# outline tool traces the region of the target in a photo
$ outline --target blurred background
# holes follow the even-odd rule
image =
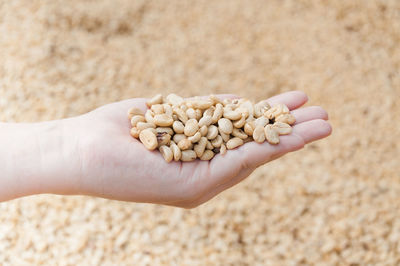
[[[334,131],[330,137],[258,169],[245,181],[196,209],[189,210],[145,204],[127,203],[87,197],[69,197],[41,195],[0,203],[0,265],[400,265],[400,128],[398,124],[400,111],[400,0],[355,0],[351,1],[305,0],[132,1],[128,0],[0,0],[0,121],[32,122],[76,116],[108,103],[134,97],[147,97],[174,92],[184,96],[232,93],[257,101],[288,90],[303,90],[310,96],[310,105],[321,105],[329,112]]]

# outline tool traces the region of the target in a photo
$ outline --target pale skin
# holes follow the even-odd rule
[[[224,155],[218,154],[211,161],[177,162],[166,163],[158,151],[148,151],[140,142],[129,135],[130,125],[126,111],[133,106],[146,110],[145,99],[141,98],[132,99],[106,105],[86,114],[72,118],[47,122],[26,124],[10,123],[0,123],[0,201],[5,201],[24,196],[45,193],[68,195],[88,195],[116,200],[162,204],[186,208],[193,208],[211,199],[223,191],[239,183],[247,177],[258,167],[291,152],[301,149],[307,144],[329,136],[332,130],[325,110],[317,106],[301,107],[308,99],[304,92],[292,91],[275,96],[267,100],[270,104],[283,103],[287,105],[296,119],[292,134],[280,137],[280,145],[271,145],[266,142],[262,144],[250,142],[234,150],[230,150]],[[219,95],[220,98],[234,98],[234,95]]]

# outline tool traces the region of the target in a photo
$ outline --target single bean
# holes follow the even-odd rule
[[[152,98],[146,102],[146,105],[150,108],[152,105],[157,104],[161,104],[163,102],[163,98],[161,94],[158,94],[156,95]]]
[[[194,135],[199,129],[199,127],[198,123],[196,119],[190,119],[186,122],[184,130],[184,134],[189,137]]]
[[[257,125],[254,130],[253,133],[252,138],[253,136],[254,141],[258,143],[263,143],[265,140],[264,126],[260,125]]]
[[[204,151],[204,152],[200,158],[200,160],[204,160],[208,161],[212,159],[214,156],[214,152],[210,150],[208,150]]]
[[[173,153],[172,150],[168,147],[164,145],[159,147],[159,150],[162,155],[167,163],[171,162],[174,156],[173,157]]]
[[[226,143],[226,148],[230,150],[233,149],[234,149],[242,145],[243,145],[243,140],[237,137],[235,137],[231,139]]]
[[[233,130],[233,126],[232,122],[228,119],[224,118],[221,118],[218,122],[219,130],[226,134],[231,134]]]
[[[145,129],[140,132],[139,137],[140,140],[143,144],[148,150],[153,150],[158,147],[157,146],[158,144],[156,135],[154,134],[152,130],[148,129]]]
[[[184,150],[183,152],[182,150],[181,160],[185,162],[194,161],[196,158],[197,157],[195,152],[192,150]]]
[[[202,136],[200,132],[196,132],[198,133],[194,133],[196,134],[190,137],[188,137],[188,140],[192,142],[190,143],[195,143],[199,141]]]
[[[131,123],[132,127],[135,127],[136,126],[138,122],[144,122],[146,121],[143,115],[134,115],[131,119]]]
[[[265,136],[267,140],[270,144],[278,144],[279,142],[279,135],[277,131],[273,128],[271,124],[269,124],[264,128],[265,134]]]
[[[129,109],[128,112],[128,117],[130,120],[133,116],[137,115],[139,115],[143,116],[144,114],[144,113],[141,109],[134,107],[133,107]]]
[[[172,117],[167,115],[168,114],[158,114],[154,116],[154,123],[155,125],[163,127],[170,126],[172,125],[174,121],[173,121]]]
[[[192,144],[193,143],[189,140],[185,138],[185,139],[180,140],[177,145],[178,145],[179,148],[183,151],[191,148]]]
[[[210,125],[208,128],[207,139],[212,140],[210,139],[214,139],[218,134],[218,128],[214,125]]]

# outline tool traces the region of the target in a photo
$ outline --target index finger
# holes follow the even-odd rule
[[[283,93],[272,97],[266,100],[270,105],[274,105],[280,103],[284,104],[291,110],[296,109],[303,105],[308,101],[308,97],[304,92],[300,91],[288,91],[290,92]]]

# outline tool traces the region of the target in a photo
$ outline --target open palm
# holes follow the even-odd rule
[[[272,105],[276,103],[285,103],[296,118],[296,122],[290,135],[281,136],[279,145],[272,145],[267,142],[260,144],[251,141],[234,150],[230,150],[224,155],[218,154],[210,161],[176,162],[166,163],[158,151],[149,151],[137,140],[129,135],[130,124],[125,114],[129,108],[134,106],[146,110],[145,99],[141,98],[132,99],[106,105],[80,117],[80,128],[79,132],[82,145],[81,167],[83,193],[96,196],[119,200],[156,203],[189,208],[200,205],[226,189],[240,182],[259,166],[280,157],[285,154],[302,148],[306,144],[330,135],[331,127],[327,121],[328,117],[327,113],[320,107],[315,106],[300,108],[307,100],[307,96],[298,90],[278,95],[267,100]],[[220,98],[231,98],[236,96],[230,95],[219,95]]]

